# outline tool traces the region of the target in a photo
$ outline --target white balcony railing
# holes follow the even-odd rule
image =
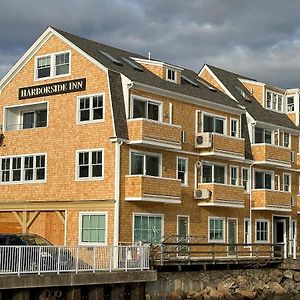
[[[126,270],[145,270],[149,269],[149,246],[136,245],[130,246],[103,246],[91,247],[85,246],[71,247],[39,246],[0,246],[0,274],[18,274],[33,273],[37,274],[46,273],[60,273],[71,272],[76,273],[86,271],[94,272],[99,271]]]

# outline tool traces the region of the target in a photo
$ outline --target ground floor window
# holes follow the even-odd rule
[[[107,219],[107,213],[95,212],[84,212],[80,213],[80,238],[79,243],[84,244],[106,244],[106,239],[107,233],[106,235],[107,225],[106,223]]]
[[[251,244],[251,224],[250,219],[244,219],[244,243],[247,244]]]
[[[163,219],[161,215],[135,215],[134,218],[134,241],[136,242],[140,241],[144,242],[155,243],[160,242],[162,237],[162,227]]]
[[[225,223],[223,218],[210,218],[209,221],[209,242],[224,242],[224,230],[225,228],[224,223]]]
[[[268,242],[268,228],[269,222],[266,220],[256,220],[256,241],[259,242]]]

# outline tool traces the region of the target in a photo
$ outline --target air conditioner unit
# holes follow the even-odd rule
[[[212,146],[212,134],[210,132],[206,132],[204,133],[200,133],[196,134],[195,139],[195,148],[208,148]]]
[[[208,199],[210,196],[211,192],[209,190],[205,189],[195,189],[194,192],[194,199]]]

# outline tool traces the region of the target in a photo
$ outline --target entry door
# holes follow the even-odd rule
[[[234,255],[236,250],[236,246],[235,245],[237,242],[237,220],[235,219],[228,219],[228,245],[229,243],[228,250],[228,255]]]
[[[283,253],[286,258],[287,252],[287,245],[286,240],[287,242],[286,233],[286,219],[275,219],[274,222],[274,243],[277,244],[281,244],[281,246],[279,245],[274,247],[274,255],[276,256],[280,256],[283,249]]]
[[[178,229],[177,227],[178,235],[178,243],[184,243],[188,242],[188,240],[187,238],[189,233],[188,232],[189,218],[186,216],[178,216]],[[181,247],[179,244],[178,249],[178,255],[181,256],[186,256],[188,251],[188,247],[182,245]]]

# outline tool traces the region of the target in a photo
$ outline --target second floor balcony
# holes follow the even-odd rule
[[[289,166],[291,163],[291,150],[288,148],[283,147],[270,144],[263,143],[261,144],[252,144],[251,147],[253,158],[256,162],[259,162],[272,164],[285,165]]]
[[[174,204],[181,203],[181,181],[177,179],[160,177],[151,176],[143,175],[126,175],[125,178],[125,201],[150,202],[165,203]]]
[[[244,208],[244,186],[237,186],[229,185],[214,183],[199,183],[197,191],[195,191],[194,197],[198,202],[198,206],[228,207],[235,208]],[[200,195],[196,193],[200,190]]]
[[[255,189],[251,191],[252,207],[253,210],[271,210],[278,211],[291,211],[291,193],[289,192],[285,192],[276,190],[262,189]]]
[[[136,119],[129,119],[127,125],[128,123],[128,129],[129,139],[132,144],[143,144],[148,146],[152,146],[166,148],[177,149],[181,149],[181,126],[177,125],[160,122],[142,118]]]

